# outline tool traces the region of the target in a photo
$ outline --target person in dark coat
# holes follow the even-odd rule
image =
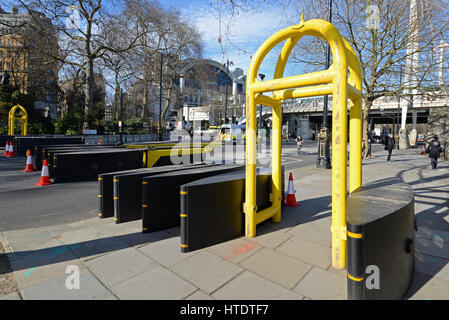
[[[393,148],[394,150],[395,145],[395,141],[393,137],[393,134],[390,134],[385,140],[385,150],[389,151],[388,152],[387,162],[390,161],[391,161],[391,156]]]
[[[437,164],[439,156],[440,158],[440,153],[443,151],[440,143],[438,140],[438,136],[435,135],[432,140],[429,144],[425,152],[429,154],[429,158],[431,158],[431,163],[432,169],[437,169]]]

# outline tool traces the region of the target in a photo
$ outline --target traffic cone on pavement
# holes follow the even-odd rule
[[[32,172],[36,171],[33,164],[33,161],[30,150],[27,150],[27,159],[25,169],[21,171],[24,172]]]
[[[36,186],[43,186],[52,184],[49,177],[48,166],[47,161],[45,158],[42,168],[42,170],[40,182],[36,183]]]
[[[425,153],[425,149],[423,145],[421,145],[421,147],[420,154],[424,154]]]
[[[15,157],[16,155],[14,151],[14,147],[12,142],[10,142],[9,153],[9,157]]]
[[[292,173],[291,174],[290,172],[288,189],[285,204],[285,206],[290,207],[298,207],[300,204],[296,201],[295,194],[296,191],[294,189]]]
[[[9,143],[7,140],[5,148],[4,157],[9,157],[10,150]]]

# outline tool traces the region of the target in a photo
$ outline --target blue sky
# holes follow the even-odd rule
[[[253,1],[252,8],[237,11],[232,17],[230,11],[221,1],[213,0],[193,0],[189,1],[173,0],[165,0],[161,3],[166,7],[173,7],[179,10],[184,19],[191,22],[201,34],[204,42],[204,58],[209,58],[225,64],[227,59],[234,63],[234,67],[241,67],[246,75],[251,60],[251,56],[255,53],[258,47],[271,35],[277,31],[290,25],[299,22],[300,18],[297,14],[293,4],[282,6],[277,5],[276,1]],[[262,65],[260,71],[266,75],[266,79],[272,78],[277,55],[273,54],[268,56]],[[222,45],[218,42],[218,36],[222,34]],[[287,72],[293,72],[295,68],[290,67]],[[222,4],[219,10],[217,2]]]

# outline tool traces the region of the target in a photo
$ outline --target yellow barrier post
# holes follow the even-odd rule
[[[26,110],[22,106],[18,105],[16,105],[10,109],[8,119],[8,135],[14,135],[15,123],[16,120],[19,120],[21,123],[21,134],[25,136],[26,134],[27,136],[27,128],[28,118]],[[17,109],[21,112],[21,117],[16,117],[15,115]]]
[[[266,40],[257,51],[251,62],[247,76],[246,105],[247,124],[246,151],[246,180],[245,201],[243,208],[245,215],[245,235],[253,238],[256,234],[256,224],[272,217],[274,222],[279,222],[281,218],[280,176],[281,170],[281,142],[282,100],[295,98],[328,95],[333,95],[332,126],[332,143],[333,147],[332,166],[332,265],[338,269],[346,269],[346,213],[347,179],[346,167],[347,163],[347,99],[350,98],[350,193],[361,187],[361,71],[358,59],[351,47],[341,36],[335,26],[325,20],[317,19],[305,22],[302,16],[300,23],[281,30]],[[272,182],[271,207],[258,212],[256,203],[256,164],[257,160],[256,143],[256,104],[263,104],[273,107],[272,174]],[[333,57],[334,64],[327,70],[301,75],[283,77],[288,58],[299,39],[306,35],[321,38],[329,43]],[[285,42],[278,59],[273,80],[258,81],[257,76],[261,63],[269,52],[277,45],[285,40]],[[263,95],[264,92],[272,92],[272,97]]]

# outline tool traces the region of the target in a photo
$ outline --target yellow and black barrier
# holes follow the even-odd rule
[[[412,280],[414,269],[414,235],[415,229],[414,204],[414,193],[411,187],[397,179],[385,179],[368,184],[361,189],[349,195],[347,205],[347,224],[348,228],[347,235],[348,252],[347,261],[347,284],[348,300],[380,300],[401,299],[406,295]]]
[[[173,164],[173,162],[178,160],[182,163],[204,162],[205,155],[214,149],[208,145],[202,146],[188,145],[190,144],[184,145],[178,144],[170,148],[160,147],[150,148],[144,151],[143,160],[144,166],[148,168],[158,166],[163,166]]]
[[[94,180],[98,179],[98,175],[103,173],[124,170],[142,168],[142,150],[138,149],[123,149],[99,151],[72,152],[55,154],[53,158],[53,178],[55,182],[71,181]]]
[[[200,179],[224,173],[236,171],[245,169],[243,165],[215,165],[211,166],[184,170],[142,178],[142,232],[144,233],[157,231],[178,226],[180,225],[180,219],[179,215],[180,209],[180,189],[181,185]],[[202,197],[209,198],[208,192],[204,192]]]
[[[243,208],[242,204],[245,196],[245,175],[244,171],[218,175],[185,184],[181,186],[181,209],[180,213],[181,225],[181,252],[190,252],[240,237],[245,234],[245,228]],[[262,209],[270,207],[272,203],[272,194],[271,169],[257,169],[257,206]],[[284,174],[284,167],[281,167],[282,175]]]
[[[113,212],[115,224],[122,223],[142,219],[142,178],[167,173],[196,168],[205,168],[208,166],[204,164],[187,165],[173,165],[150,168],[139,169],[132,172],[118,173],[113,176]]]
[[[139,169],[135,169],[119,171],[115,171],[101,174],[98,175],[99,189],[98,197],[99,201],[99,210],[98,217],[102,218],[114,217],[114,203],[113,196],[114,198],[113,183],[116,175],[133,173],[134,172],[142,172],[146,171],[153,170],[152,168],[141,168]]]

